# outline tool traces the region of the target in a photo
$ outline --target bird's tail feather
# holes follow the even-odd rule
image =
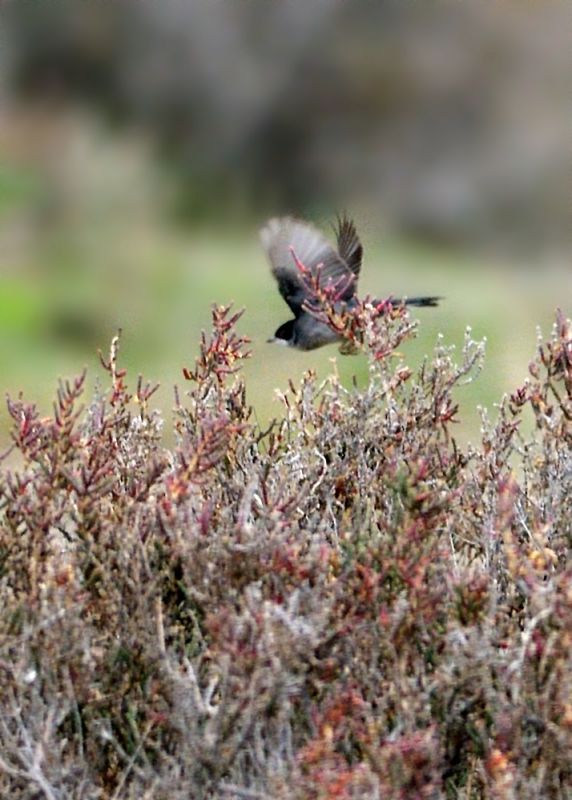
[[[433,307],[437,306],[442,297],[438,296],[421,296],[417,297],[408,297],[404,299],[394,298],[390,298],[392,305],[401,305],[402,303],[413,306],[429,307]]]

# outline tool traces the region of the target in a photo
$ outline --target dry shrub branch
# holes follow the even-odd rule
[[[416,329],[403,308],[364,303],[346,320],[325,296],[315,312],[337,326],[350,350],[361,349],[369,360],[369,380],[365,389],[343,387],[335,374],[321,384],[311,371],[282,397],[284,416],[264,432],[253,421],[238,368],[249,352],[229,308],[214,308],[212,334],[203,336],[196,365],[184,371],[188,390],[178,395],[174,415],[176,445],[169,451],[162,445],[160,416],[149,405],[155,388],[140,379],[133,391],[118,363],[118,339],[102,362],[110,386],[82,408],[84,376],[59,386],[52,416],[45,418],[21,399],[8,401],[21,468],[2,471],[0,491],[0,796],[17,800],[269,798],[288,800],[459,798],[568,798],[572,792],[572,570],[568,562],[572,531],[572,326],[560,314],[550,340],[540,344],[527,383],[502,402],[494,424],[484,417],[481,445],[464,450],[455,443],[456,387],[477,376],[484,350],[468,336],[458,359],[441,341],[415,374],[397,351]],[[520,430],[524,413],[534,416],[534,432],[527,439]]]

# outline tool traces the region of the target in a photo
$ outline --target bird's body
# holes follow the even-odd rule
[[[345,217],[338,218],[336,228],[337,248],[333,247],[322,234],[311,224],[288,217],[270,219],[261,231],[261,240],[270,262],[281,295],[293,313],[294,318],[281,325],[269,341],[282,344],[303,350],[312,350],[324,345],[341,341],[340,335],[308,310],[308,304],[315,300],[308,284],[304,279],[296,260],[307,270],[311,278],[318,278],[321,288],[336,287],[336,311],[350,311],[358,302],[356,291],[362,261],[363,249],[353,222]],[[426,306],[437,306],[438,297],[414,297],[404,301],[392,299],[394,306],[404,302],[409,305]]]

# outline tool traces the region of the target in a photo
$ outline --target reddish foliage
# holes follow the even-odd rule
[[[52,417],[44,418],[21,398],[8,403],[21,467],[3,472],[0,487],[0,795],[13,798],[169,797],[174,798],[272,797],[281,800],[373,798],[562,798],[572,791],[568,753],[572,745],[572,573],[567,563],[572,535],[572,327],[562,316],[530,368],[530,379],[501,404],[494,425],[484,418],[482,444],[464,451],[454,442],[455,387],[478,372],[483,349],[468,336],[458,365],[440,339],[433,356],[415,373],[405,365],[396,347],[416,329],[403,309],[361,303],[349,314],[339,310],[340,287],[320,288],[319,279],[306,276],[316,290],[313,310],[369,359],[369,384],[362,390],[342,386],[335,375],[321,385],[311,371],[284,396],[284,418],[263,432],[253,423],[237,368],[248,355],[246,339],[234,331],[240,315],[215,307],[212,335],[205,335],[184,397],[177,396],[174,448],[163,447],[160,417],[148,407],[156,387],[139,379],[133,392],[118,361],[118,337],[102,362],[111,387],[81,410],[85,376],[60,384]],[[521,431],[524,414],[533,416],[535,430],[528,439]]]

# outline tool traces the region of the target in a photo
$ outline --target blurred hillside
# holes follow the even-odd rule
[[[20,390],[44,405],[57,377],[96,362],[96,347],[106,347],[117,327],[122,326],[127,364],[167,384],[160,399],[167,409],[172,402],[169,387],[195,353],[199,329],[209,323],[209,303],[234,301],[247,307],[242,329],[254,339],[254,357],[248,369],[251,398],[261,417],[273,413],[272,391],[311,366],[328,371],[335,349],[307,355],[271,350],[263,341],[288,314],[271,281],[256,236],[266,216],[287,210],[323,224],[340,208],[353,212],[367,248],[362,289],[380,294],[429,292],[447,295],[446,303],[436,312],[421,313],[421,335],[410,357],[419,362],[441,330],[449,342],[460,343],[466,324],[489,339],[489,358],[483,380],[467,389],[467,400],[491,404],[525,376],[539,322],[547,329],[557,303],[569,311],[572,289],[569,262],[569,159],[572,122],[569,109],[570,9],[562,4],[406,4],[332,0],[231,3],[220,0],[102,3],[17,1],[2,6],[0,169],[0,343],[4,391]],[[364,368],[358,359],[337,359],[347,380]],[[466,430],[475,433],[475,415]]]
[[[265,212],[271,206],[306,209],[360,202],[407,232],[423,233],[454,240],[521,239],[535,245],[569,231],[566,202],[571,123],[568,98],[572,50],[569,46],[570,10],[563,4],[410,4],[330,1],[271,3],[261,0],[233,4],[219,0],[115,4],[60,2],[44,4],[23,0],[4,8],[4,66],[11,93],[34,104],[51,102],[95,107],[109,124],[132,125],[151,134],[180,180],[188,211],[214,213],[238,199]]]

